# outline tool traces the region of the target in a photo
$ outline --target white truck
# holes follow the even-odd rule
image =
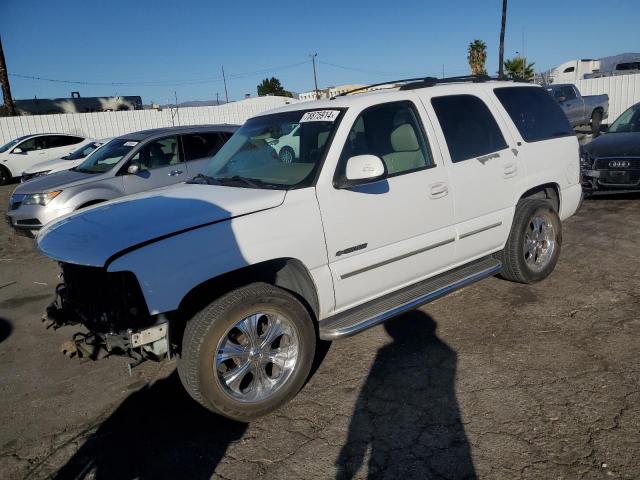
[[[335,340],[355,334],[492,274],[521,283],[539,282],[553,271],[561,251],[562,221],[575,213],[581,200],[578,143],[564,114],[543,88],[526,84],[460,78],[445,80],[428,79],[399,82],[395,89],[284,107],[249,119],[191,182],[115,200],[69,215],[44,226],[37,238],[39,250],[60,262],[64,279],[45,317],[54,327],[81,322],[89,331],[76,338],[73,349],[90,356],[123,353],[138,360],[176,356],[180,378],[192,397],[212,411],[245,422],[276,409],[295,396],[308,377],[319,340]],[[298,156],[283,163],[270,143],[293,125],[300,131]]]

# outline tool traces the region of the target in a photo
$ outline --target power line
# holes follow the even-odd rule
[[[61,79],[57,79],[41,76],[10,73],[13,77],[47,82],[68,84],[92,86],[170,86],[193,85],[212,83],[224,82],[224,77],[210,77],[198,79],[167,80],[155,82],[151,81],[129,82],[99,82]],[[266,74],[271,72],[284,70],[307,64],[311,61],[308,60],[286,65],[276,66],[259,70],[234,74],[227,74],[225,78],[232,79],[239,79]]]

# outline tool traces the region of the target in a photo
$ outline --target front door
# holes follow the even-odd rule
[[[125,168],[125,173],[128,166],[134,165],[138,167],[138,171],[134,174],[125,174],[123,178],[125,194],[130,194],[166,186],[183,181],[188,179],[186,167],[178,146],[177,136],[172,136],[154,140],[143,145],[140,149],[130,160]]]
[[[432,275],[450,263],[454,251],[453,204],[447,173],[442,163],[434,160],[418,109],[412,102],[406,101],[374,106],[363,111],[352,124],[336,172],[337,184],[318,184],[317,193],[325,231],[329,262],[335,286],[336,310],[342,310]],[[385,163],[388,173],[384,179],[362,186],[347,188],[337,188],[348,158],[365,154],[377,155]]]

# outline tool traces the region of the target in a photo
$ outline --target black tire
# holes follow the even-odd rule
[[[178,361],[178,373],[185,388],[192,397],[202,405],[212,411],[237,421],[246,422],[266,414],[278,408],[293,398],[303,386],[308,376],[314,359],[316,343],[316,334],[312,320],[306,308],[293,296],[284,290],[265,283],[254,283],[234,290],[214,301],[193,317],[187,324],[184,332],[181,355]],[[278,389],[265,399],[252,402],[243,402],[235,398],[223,387],[216,363],[216,357],[220,344],[230,336],[236,324],[248,316],[266,310],[284,315],[295,329],[298,339],[297,359],[291,372]]]
[[[592,112],[591,121],[591,130],[592,134],[594,137],[599,135],[600,133],[601,126],[602,120],[602,116],[603,114],[601,110],[595,110]]]
[[[536,199],[524,199],[518,203],[510,233],[504,249],[495,255],[502,263],[501,277],[511,281],[528,284],[534,283],[542,280],[549,276],[556,266],[560,254],[562,239],[561,223],[559,217],[552,204],[548,201]],[[544,257],[545,261],[538,265],[535,255],[529,255],[525,248],[525,243],[531,234],[534,218],[541,218],[549,222],[553,229],[550,235],[554,241],[551,250],[544,250],[550,254]],[[525,260],[527,255],[529,261]],[[551,242],[546,243],[550,246]]]
[[[292,163],[295,159],[295,152],[292,147],[286,146],[280,150],[279,155],[279,159],[282,163],[286,163],[287,164]]]
[[[0,166],[0,186],[6,185],[7,184],[12,180],[12,176],[8,169],[4,166]]]

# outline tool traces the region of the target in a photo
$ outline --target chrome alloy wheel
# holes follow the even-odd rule
[[[552,258],[556,245],[556,238],[554,226],[550,219],[540,215],[536,215],[531,220],[525,233],[524,240],[524,257],[525,261],[530,268],[535,271],[541,271],[548,265]]]
[[[299,338],[293,323],[280,313],[272,312],[258,312],[244,318],[231,327],[219,342],[215,359],[215,376],[225,392],[237,401],[250,403],[265,400],[279,390],[287,381],[296,367],[299,353]]]

